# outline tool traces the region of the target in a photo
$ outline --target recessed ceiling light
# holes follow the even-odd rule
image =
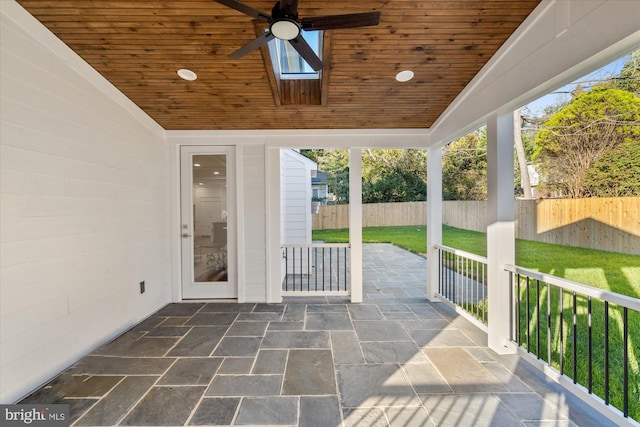
[[[414,72],[410,70],[406,70],[399,72],[396,76],[396,80],[399,82],[406,82],[410,80],[414,77]]]
[[[199,182],[198,185],[203,186],[201,185],[205,185],[201,182]]]
[[[214,175],[218,175],[221,173],[218,171],[214,171],[213,175],[214,173]]]
[[[188,69],[179,69],[177,72],[178,76],[185,80],[189,81],[193,81],[197,79],[197,74],[194,72]]]
[[[193,167],[194,166],[195,167],[199,167],[202,166],[198,163],[194,163]]]

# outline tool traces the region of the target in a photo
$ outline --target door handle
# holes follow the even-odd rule
[[[182,236],[182,238],[187,238],[191,237],[191,235],[187,233],[183,233]]]

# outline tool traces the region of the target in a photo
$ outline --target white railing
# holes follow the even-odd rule
[[[301,296],[318,295],[329,296],[350,295],[350,244],[340,244],[316,243],[314,244],[294,244],[282,245],[282,255],[284,263],[284,278],[282,284],[282,296]]]
[[[638,365],[640,358],[640,299],[629,297],[535,271],[515,266],[508,266],[504,269],[509,272],[511,279],[512,311],[513,320],[512,339],[516,344],[564,377],[583,388],[585,392],[620,411],[624,417],[640,421],[640,369]]]
[[[455,305],[486,326],[488,322],[487,303],[488,294],[487,283],[487,258],[453,248],[440,245],[435,245],[438,250],[439,267],[439,281],[438,292],[441,298]]]

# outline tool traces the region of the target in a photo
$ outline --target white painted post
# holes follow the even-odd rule
[[[281,235],[281,156],[280,148],[267,148],[266,154],[267,158],[267,185],[266,183],[267,195],[266,199],[267,207],[267,222],[268,226],[267,231],[267,287],[266,291],[268,303],[278,303],[282,301],[282,274]]]
[[[363,299],[362,260],[362,152],[360,148],[350,148],[349,169],[349,226],[351,281],[351,303],[361,303]]]
[[[427,155],[427,249],[427,297],[430,301],[434,301],[439,285],[439,266],[438,251],[434,246],[442,243],[442,148],[438,146],[430,148]]]
[[[511,329],[509,275],[504,270],[505,264],[515,264],[515,208],[514,185],[514,138],[513,113],[509,111],[505,113],[495,113],[487,118],[487,182],[488,188],[487,221],[488,294],[488,347],[500,354],[515,353],[515,347],[510,344],[510,335]]]

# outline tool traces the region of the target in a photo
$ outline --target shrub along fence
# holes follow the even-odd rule
[[[516,237],[522,239],[636,255],[640,255],[640,197],[624,197],[617,198],[516,200]],[[415,225],[424,225],[426,220],[426,202],[406,202],[397,203],[363,204],[363,227]],[[453,227],[485,233],[487,224],[486,215],[486,201],[444,201],[443,206],[443,223]],[[320,206],[318,214],[313,215],[313,229],[331,229],[348,228],[348,205]]]

